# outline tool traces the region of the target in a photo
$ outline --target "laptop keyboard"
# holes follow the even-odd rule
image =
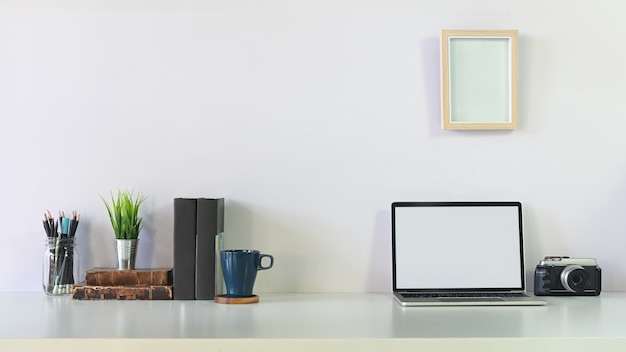
[[[527,297],[527,295],[523,293],[495,293],[497,292],[482,293],[464,292],[466,293],[455,292],[450,293],[402,293],[401,295],[406,298],[499,298],[522,297]]]

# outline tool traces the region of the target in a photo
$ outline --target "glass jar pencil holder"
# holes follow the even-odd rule
[[[43,290],[48,295],[62,295],[71,294],[73,285],[78,282],[79,268],[79,255],[76,246],[76,238],[72,236],[62,236],[46,238],[45,247],[43,258]]]

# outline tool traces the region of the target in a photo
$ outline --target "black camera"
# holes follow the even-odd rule
[[[599,296],[601,289],[601,269],[597,264],[596,260],[591,258],[575,258],[556,256],[548,256],[543,259],[536,268],[535,273],[535,282],[534,293],[539,296],[543,295],[566,296]]]

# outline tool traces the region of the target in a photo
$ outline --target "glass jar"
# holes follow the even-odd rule
[[[59,295],[72,294],[73,285],[78,282],[80,272],[79,269],[79,256],[76,245],[76,238],[72,236],[61,235],[57,237],[50,237],[46,239],[43,261],[43,289],[46,294],[51,295]]]

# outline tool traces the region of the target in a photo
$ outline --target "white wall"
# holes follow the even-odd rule
[[[0,248],[0,291],[41,291],[41,255],[45,238],[40,220],[44,211],[76,210],[83,216],[78,234],[83,268],[113,265],[113,237],[100,196],[118,188],[133,188],[148,195],[139,261],[139,266],[171,266],[173,197],[226,197],[226,233],[236,239],[234,246],[258,248],[277,257],[274,269],[259,274],[256,289],[261,292],[389,291],[391,286],[390,231],[390,202],[398,200],[520,200],[524,204],[529,278],[538,260],[548,254],[597,257],[604,271],[603,290],[624,290],[626,179],[624,91],[626,49],[623,45],[625,3],[612,1],[380,0],[299,1],[158,1],[0,0],[0,218],[4,243]],[[438,32],[443,29],[518,29],[520,34],[520,127],[514,131],[470,132],[440,130]]]

